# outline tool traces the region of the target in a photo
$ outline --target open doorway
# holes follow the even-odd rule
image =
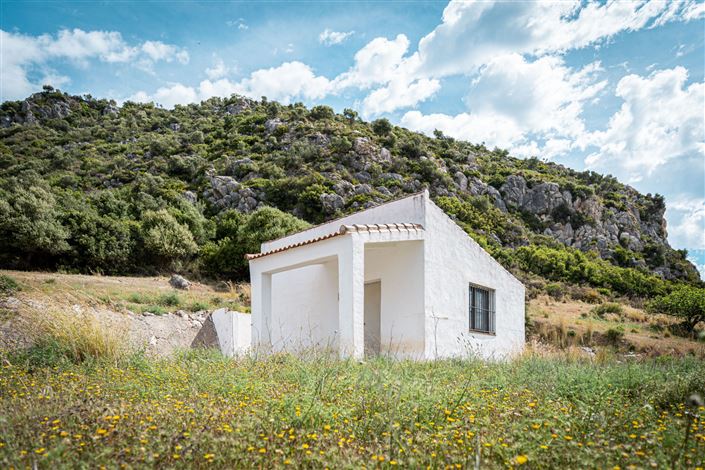
[[[378,355],[380,351],[381,335],[381,281],[373,281],[365,284],[364,291],[364,344],[365,356],[373,356]]]

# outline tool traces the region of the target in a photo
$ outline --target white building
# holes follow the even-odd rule
[[[520,351],[524,344],[525,290],[523,284],[506,270],[433,203],[426,192],[391,202],[275,240],[262,243],[261,253],[249,255],[252,291],[252,346],[275,351],[295,351],[310,348],[333,348],[342,356],[360,358],[378,353],[420,359],[476,354],[488,358],[498,358]]]

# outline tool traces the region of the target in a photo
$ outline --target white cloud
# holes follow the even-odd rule
[[[461,113],[453,116],[440,113],[429,114],[425,115],[418,111],[409,111],[403,115],[401,122],[402,126],[431,135],[435,129],[442,130],[446,135],[475,142],[487,142],[502,147],[507,147],[513,142],[521,138],[522,133],[514,121],[502,115],[492,114],[479,115],[466,113]]]
[[[245,30],[249,29],[249,27],[245,22],[244,18],[239,18],[236,20],[230,20],[226,21],[226,25],[230,27],[237,27],[237,29],[241,30]]]
[[[343,32],[333,31],[327,28],[319,34],[319,42],[327,46],[335,45],[340,44],[353,35],[354,31]]]
[[[683,66],[670,69],[656,71],[647,77],[632,74],[622,78],[617,85],[616,95],[625,101],[621,107],[611,118],[606,130],[592,133],[587,139],[590,145],[597,146],[598,150],[587,157],[586,164],[591,167],[600,167],[618,162],[622,169],[631,174],[630,179],[637,180],[644,174],[649,175],[657,168],[674,159],[696,153],[701,155],[705,154],[705,121],[702,116],[705,105],[705,83],[694,83],[687,85],[688,72]]]
[[[440,88],[440,81],[433,79],[421,79],[411,83],[400,80],[392,81],[385,87],[379,88],[372,92],[363,100],[362,111],[365,116],[375,115],[401,108],[412,106],[433,96]]]
[[[205,72],[210,80],[216,80],[225,77],[230,71],[229,67],[227,67],[224,61],[220,57],[216,56],[214,58],[214,65],[211,67],[206,69]]]
[[[277,67],[266,69],[261,69],[254,72],[247,78],[240,81],[236,87],[241,94],[255,98],[266,96],[270,99],[280,101],[286,104],[296,97],[314,100],[322,98],[330,92],[330,82],[326,77],[316,76],[311,68],[307,65],[297,61],[283,63]]]
[[[683,10],[683,20],[689,21],[699,19],[705,17],[705,3],[692,2],[687,6]]]
[[[531,62],[516,53],[493,58],[488,64],[482,67],[471,82],[470,91],[464,100],[470,111],[453,116],[441,114],[432,114],[425,116],[418,112],[407,112],[402,119],[402,124],[412,129],[431,134],[434,129],[438,129],[451,136],[474,141],[484,141],[491,147],[498,146],[512,149],[517,155],[524,156],[539,155],[548,158],[565,153],[571,149],[574,141],[586,131],[581,114],[585,103],[595,98],[606,86],[606,82],[597,78],[601,68],[599,62],[591,63],[577,71],[567,67],[560,57],[546,56]],[[528,137],[533,134],[540,135],[547,140],[543,146]]]
[[[419,42],[418,51],[419,73],[423,75],[440,76],[472,72],[496,56],[510,53],[527,54],[538,54],[555,53],[602,43],[621,32],[638,30],[653,24],[694,17],[700,14],[696,1],[675,1],[670,3],[658,0],[621,2],[613,1],[604,3],[592,2],[584,4],[578,0],[560,2],[501,2],[487,1],[479,2],[451,1],[444,11],[442,23]]]
[[[163,43],[159,41],[146,41],[141,48],[144,53],[153,61],[162,61],[171,62],[174,60],[186,65],[189,61],[189,56],[188,52],[175,46]]]
[[[330,91],[330,82],[327,78],[316,75],[310,67],[300,62],[286,62],[278,67],[257,70],[248,77],[236,82],[223,78],[216,80],[203,80],[198,87],[190,87],[179,83],[158,89],[154,94],[149,94],[143,91],[139,92],[128,98],[133,101],[146,102],[153,101],[167,107],[172,107],[176,104],[184,104],[196,102],[215,96],[228,96],[232,94],[238,94],[257,99],[263,96],[287,104],[296,99],[306,99],[315,100],[326,96]]]
[[[671,201],[667,201],[667,217],[671,224],[668,229],[669,236],[669,240],[673,246],[680,247],[687,247],[700,250],[705,250],[705,199],[684,195],[675,198]]]
[[[65,30],[58,31],[56,36],[49,35],[33,36],[8,32],[0,30],[0,99],[5,100],[23,98],[46,82],[36,83],[29,79],[30,72],[41,71],[44,79],[56,79],[55,85],[67,84],[67,77],[56,75],[48,66],[52,61],[61,59],[68,60],[81,67],[87,67],[90,60],[97,60],[108,63],[132,63],[144,69],[149,69],[154,62],[159,61],[187,63],[189,59],[188,52],[184,49],[157,41],[148,41],[141,44],[131,45],[124,41],[119,32],[101,31],[84,31],[80,29]]]
[[[401,75],[407,75],[399,69],[403,58],[409,46],[409,40],[405,35],[400,34],[393,40],[381,37],[375,38],[362,48],[355,54],[353,67],[349,70],[336,77],[334,85],[337,89],[342,89],[347,87],[368,88],[374,85],[385,84]]]
[[[199,101],[199,97],[197,92],[194,88],[186,86],[182,84],[176,83],[168,86],[159,88],[154,94],[149,95],[141,90],[127,99],[130,101],[141,102],[154,102],[168,108],[172,108],[177,104],[184,104],[193,103]]]

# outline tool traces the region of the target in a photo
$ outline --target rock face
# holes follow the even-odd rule
[[[665,208],[657,207],[645,218],[637,206],[638,193],[626,194],[627,198],[622,208],[607,208],[595,195],[573,197],[570,191],[561,188],[558,184],[551,182],[543,182],[530,187],[522,176],[510,175],[499,190],[507,206],[531,215],[545,225],[544,234],[552,237],[564,244],[583,250],[597,249],[601,256],[606,257],[610,256],[618,246],[640,253],[647,243],[658,246],[668,246],[663,218]]]

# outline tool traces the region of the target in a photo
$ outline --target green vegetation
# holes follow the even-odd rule
[[[307,228],[309,224],[291,215],[270,207],[264,207],[248,215],[231,210],[223,213],[217,218],[215,240],[207,243],[202,249],[203,269],[211,275],[242,279],[248,277],[248,265],[244,255],[251,253],[258,253],[262,242],[273,240],[294,232]]]
[[[49,355],[46,344],[42,350],[9,357],[0,372],[0,466],[54,468],[113,466],[175,468],[239,468],[246,467],[347,468],[404,466],[414,468],[473,467],[478,460],[482,468],[524,467],[529,468],[695,468],[705,465],[705,407],[690,406],[689,395],[705,390],[705,363],[691,358],[599,363],[529,355],[509,362],[488,364],[478,361],[401,362],[380,358],[361,364],[318,355],[300,359],[285,355],[231,360],[214,353],[194,351],[172,359],[154,360],[140,356],[64,357],[60,346]]]
[[[705,321],[705,289],[700,289],[689,286],[682,286],[668,294],[657,298],[651,301],[649,305],[649,309],[654,312],[663,313],[674,316],[682,320],[682,326],[686,333],[692,334],[696,326],[700,322]]]
[[[608,302],[599,305],[595,307],[591,310],[591,313],[599,317],[603,317],[606,314],[614,314],[619,315],[623,314],[624,309],[621,304],[616,303]]]
[[[11,295],[21,289],[17,281],[12,277],[4,274],[0,274],[0,295]]]

